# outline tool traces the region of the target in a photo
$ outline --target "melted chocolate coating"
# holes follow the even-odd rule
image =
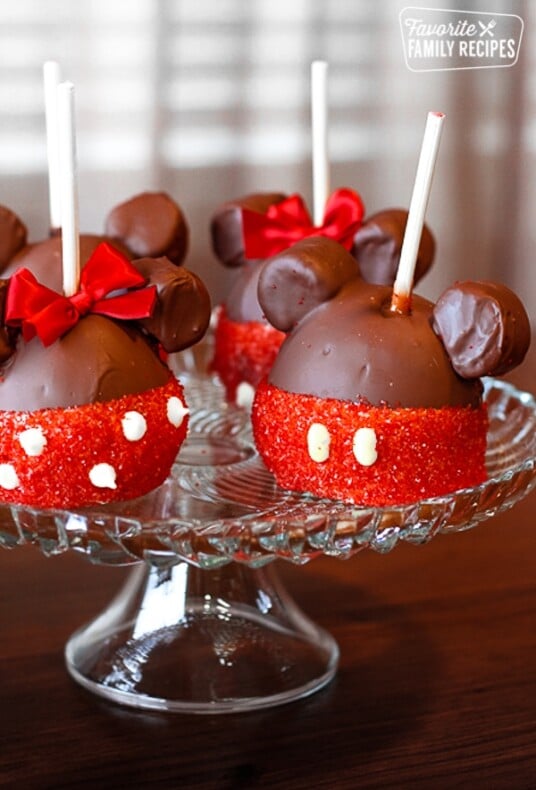
[[[118,398],[126,394],[139,393],[164,384],[169,380],[169,371],[140,331],[129,326],[98,315],[87,315],[80,320],[73,329],[51,345],[45,348],[37,337],[27,343],[20,339],[16,352],[1,370],[0,389],[0,410],[34,410],[42,408],[66,407]]]
[[[392,285],[396,277],[408,214],[404,209],[386,209],[366,218],[354,237],[354,245],[351,251],[358,262],[362,276],[366,281],[379,284]],[[435,241],[428,227],[424,225],[419,247],[414,278],[415,284],[423,277],[432,265],[435,253]]]
[[[138,322],[147,332],[159,340],[166,351],[171,353],[182,350],[200,340],[208,327],[211,310],[210,298],[207,289],[198,277],[186,269],[177,267],[164,257],[155,259],[144,258],[133,261],[133,265],[147,279],[149,284],[156,286],[158,297],[157,304],[152,316]]]
[[[433,310],[433,328],[445,345],[453,366],[459,375],[470,378],[486,375],[502,375],[521,363],[529,347],[531,331],[528,317],[519,297],[505,286],[490,282],[464,282],[454,285],[443,293]]]
[[[432,302],[413,295],[411,315],[401,315],[390,310],[392,287],[366,283],[361,279],[353,258],[339,245],[326,239],[316,238],[302,241],[265,264],[259,283],[259,300],[270,322],[280,329],[293,327],[281,348],[269,375],[269,381],[284,391],[380,405],[412,407],[475,406],[480,405],[482,388],[479,380],[465,381],[455,373],[442,343],[431,328]],[[305,285],[313,294],[307,295]]]
[[[3,271],[5,267],[17,252],[23,248],[26,244],[27,238],[27,229],[18,216],[9,209],[0,205],[0,271]]]
[[[258,193],[250,195],[225,203],[212,217],[210,228],[213,251],[218,259],[226,266],[231,267],[241,266],[245,263],[242,217],[241,209],[246,208],[263,214],[267,212],[271,205],[279,203],[287,197],[284,193]]]
[[[1,319],[0,328],[0,365],[7,361],[11,357],[15,350],[18,333],[18,331],[6,326],[4,322],[5,309],[8,287],[9,283],[8,280],[0,280],[0,315]]]
[[[288,332],[308,313],[315,307],[328,300],[338,292],[343,284],[358,276],[358,271],[354,260],[340,244],[327,238],[319,237],[310,237],[302,240],[270,260],[270,264],[264,267],[259,277],[258,298],[266,316],[272,325],[279,330]]]
[[[113,208],[106,220],[105,231],[108,236],[122,242],[131,252],[134,258],[165,256],[177,265],[181,264],[187,252],[189,240],[189,231],[183,213],[177,204],[165,193],[144,192]]]
[[[3,273],[5,277],[12,276],[19,268],[27,268],[35,275],[39,282],[60,293],[62,292],[62,243],[60,235],[56,235],[44,241],[28,245],[14,257]],[[113,245],[117,250],[130,259],[131,253],[120,242],[101,236],[83,233],[80,237],[80,259],[82,268],[93,252],[100,243],[107,241]]]
[[[355,279],[345,286],[334,299],[315,308],[288,337],[281,348],[269,376],[271,383],[287,391],[352,401],[362,400],[371,404],[409,407],[476,406],[480,404],[482,388],[479,381],[465,381],[455,374],[443,345],[430,326],[433,303],[414,295],[411,315],[400,315],[389,310],[392,291],[391,287],[370,285]]]
[[[266,320],[262,308],[258,305],[257,291],[261,268],[257,262],[248,262],[243,257],[242,225],[240,209],[244,207],[265,212],[272,204],[284,199],[285,195],[275,193],[254,195],[226,204],[214,217],[211,228],[214,249],[219,258],[228,266],[243,265],[225,301],[228,318],[238,322]],[[392,285],[395,280],[408,213],[401,209],[388,209],[368,217],[355,235],[352,255],[357,259],[362,277],[369,282]],[[435,241],[426,224],[423,229],[416,266],[415,282],[422,278],[432,264],[435,253]]]
[[[144,332],[153,332],[168,351],[180,350],[197,341],[204,333],[210,320],[210,300],[205,286],[195,275],[174,265],[167,259],[144,258],[137,267],[157,288],[158,297],[155,314],[144,322],[117,322],[109,318],[90,314],[82,317],[72,329],[47,348],[36,338],[25,344],[18,330],[0,327],[0,410],[34,410],[42,408],[64,408],[94,402],[113,400],[124,395],[140,393],[165,384],[169,379],[170,371],[159,357],[158,349]],[[144,194],[119,207],[115,214],[118,224],[110,223],[110,227],[125,234],[124,240],[88,234],[80,236],[80,256],[82,267],[100,243],[106,240],[129,259],[138,250],[167,249],[179,263],[186,248],[187,231],[180,209],[166,196]],[[6,276],[23,267],[30,269],[40,282],[58,292],[62,291],[62,252],[61,235],[57,234],[42,242],[22,247],[6,267]],[[3,317],[8,281],[0,281],[0,309]]]
[[[259,304],[257,295],[258,283],[263,263],[259,261],[245,261],[238,271],[236,278],[227,296],[225,303],[227,314],[230,320],[237,322],[244,322],[253,321],[266,323],[266,318]]]

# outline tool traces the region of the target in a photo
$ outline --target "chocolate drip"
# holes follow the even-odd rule
[[[351,251],[358,262],[362,276],[366,281],[379,284],[392,285],[396,277],[408,214],[404,209],[386,209],[366,218],[354,237],[354,245]],[[428,227],[424,225],[418,252],[414,280],[415,284],[423,277],[432,265],[435,253],[435,241]]]
[[[165,193],[144,192],[115,207],[108,216],[105,225],[105,231],[108,236],[122,242],[136,258],[165,256],[175,264],[180,265],[184,259],[188,248],[189,232],[184,215],[178,205]]]
[[[461,282],[446,290],[439,299],[433,311],[433,328],[442,340],[449,354],[453,366],[458,374],[467,378],[489,375],[502,375],[521,363],[529,347],[531,333],[529,319],[519,297],[504,285],[490,282]]]

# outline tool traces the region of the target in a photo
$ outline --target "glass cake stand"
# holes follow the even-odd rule
[[[337,670],[338,648],[333,638],[304,615],[279,582],[273,561],[278,557],[301,565],[320,555],[347,558],[366,548],[388,553],[400,541],[423,544],[439,533],[468,529],[515,504],[536,485],[536,400],[530,395],[491,378],[484,383],[491,422],[487,455],[488,481],[477,487],[401,507],[365,508],[280,490],[260,460],[253,445],[248,414],[225,403],[222,390],[213,377],[200,373],[197,356],[187,353],[175,361],[186,389],[191,412],[189,436],[167,481],[159,489],[138,500],[79,511],[43,510],[4,505],[0,509],[0,544],[7,548],[31,541],[47,556],[75,549],[96,564],[134,564],[126,584],[104,612],[69,638],[65,651],[67,670],[79,684],[110,701],[142,709],[211,714],[264,708],[304,697],[327,685]]]

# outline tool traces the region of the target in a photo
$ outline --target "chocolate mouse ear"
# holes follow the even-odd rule
[[[5,363],[14,353],[16,346],[17,337],[19,334],[19,330],[5,325],[5,313],[7,294],[9,283],[9,279],[0,279],[0,364]]]
[[[165,257],[136,259],[131,263],[148,281],[148,285],[155,285],[157,289],[157,302],[152,317],[137,321],[141,326],[161,343],[165,351],[169,353],[179,351],[192,345],[202,338],[206,331],[210,320],[211,307],[209,294],[202,281],[194,274],[185,268],[176,266]]]
[[[271,206],[284,200],[287,196],[282,193],[257,193],[227,202],[213,214],[210,227],[212,246],[215,255],[225,266],[236,267],[245,263],[242,215],[243,208],[265,214]]]
[[[335,296],[346,282],[359,277],[359,270],[353,257],[338,243],[325,237],[317,236],[303,239],[285,251],[270,259],[264,264],[259,278],[258,291],[259,302],[269,322],[276,328],[282,331],[289,331],[313,308]]]
[[[118,239],[125,245],[134,257],[159,257],[164,255],[177,266],[181,264],[187,252],[189,240],[189,230],[184,216],[180,208],[170,196],[162,192],[144,192],[113,208],[106,220],[104,233],[112,239]]]
[[[354,244],[351,252],[358,261],[363,279],[373,284],[393,285],[396,277],[408,214],[404,209],[386,209],[366,218],[354,237]],[[428,227],[424,225],[417,257],[414,282],[418,282],[431,267],[435,253],[435,241]]]
[[[520,364],[529,348],[531,330],[528,316],[523,305],[515,293],[502,284],[488,282],[461,282],[451,287],[442,294],[434,308],[432,318],[432,327],[443,342],[455,371],[464,378],[475,378],[487,375],[502,375]]]
[[[27,239],[27,229],[18,216],[7,207],[0,206],[0,271],[2,271],[14,256],[18,252],[26,245]]]

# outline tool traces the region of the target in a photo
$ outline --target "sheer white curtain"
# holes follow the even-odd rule
[[[440,108],[447,116],[427,219],[438,240],[438,259],[420,290],[432,298],[455,279],[499,277],[522,293],[531,315],[536,321],[536,285],[531,257],[536,238],[531,206],[536,202],[536,96],[534,31],[536,4],[519,0],[461,3],[469,9],[519,14],[526,22],[520,60],[513,68],[452,72],[414,73],[405,68],[398,18],[402,0],[373,3],[362,0],[86,0],[21,0],[0,4],[0,201],[17,211],[28,225],[33,239],[44,235],[48,224],[41,66],[47,58],[59,59],[65,76],[76,83],[81,219],[83,230],[99,231],[106,213],[115,203],[145,189],[167,189],[182,204],[192,228],[192,246],[188,264],[206,279],[216,301],[226,293],[230,275],[211,258],[207,227],[212,210],[224,200],[249,192],[274,189],[302,193],[310,203],[309,65],[315,57],[329,61],[330,139],[333,187],[348,185],[361,192],[369,213],[385,206],[408,206],[426,112]],[[458,8],[457,0],[440,6]]]

